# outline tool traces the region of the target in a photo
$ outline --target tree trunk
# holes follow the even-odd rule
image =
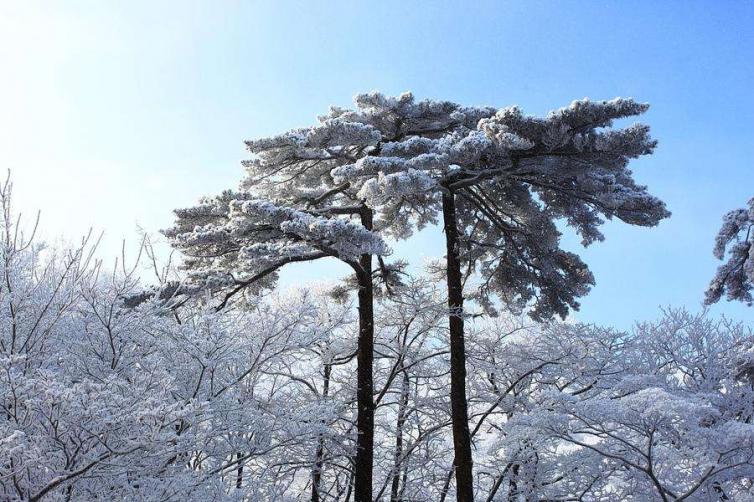
[[[390,502],[400,502],[399,494],[401,467],[403,460],[403,430],[405,423],[409,397],[410,383],[408,373],[402,368],[403,377],[402,379],[401,396],[396,424],[396,436],[394,456],[394,464],[392,472],[391,491]]]
[[[311,502],[320,502],[320,487],[322,475],[322,471],[324,466],[324,438],[323,434],[319,434],[318,443],[315,455],[315,462],[312,473],[312,491]],[[328,363],[325,363],[324,368],[324,375],[322,396],[325,400],[329,395],[329,388],[332,365]]]
[[[517,463],[513,465],[511,470],[511,474],[509,478],[509,486],[507,498],[509,502],[515,502],[519,497],[519,493],[518,478],[520,469],[520,465]]]
[[[350,502],[353,489],[354,479],[353,473],[352,472],[349,476],[348,481],[348,486],[345,499],[345,502]]]
[[[445,502],[447,495],[449,491],[451,482],[453,478],[453,475],[455,471],[455,466],[447,472],[443,486],[442,490],[441,490],[439,502]],[[455,464],[455,455],[454,457],[454,466]]]
[[[242,460],[242,453],[237,451],[236,456],[238,463],[236,478],[236,488],[238,489],[242,488],[243,484],[243,475],[244,463]]]
[[[457,497],[457,502],[473,502],[473,474],[470,434],[468,424],[467,400],[465,387],[466,379],[463,308],[463,289],[455,205],[455,196],[453,192],[445,192],[443,196],[443,208],[444,230],[446,241],[447,276],[450,344],[451,414],[455,458],[454,462]]]
[[[373,377],[374,323],[373,302],[372,265],[372,256],[364,253],[359,260],[360,269],[356,274],[359,288],[358,293],[359,331],[357,353],[357,446],[354,467],[355,471],[354,498],[355,502],[372,502],[372,481],[373,459],[374,424]],[[373,225],[373,214],[371,209],[364,208],[361,213],[361,222],[366,229],[371,230]]]

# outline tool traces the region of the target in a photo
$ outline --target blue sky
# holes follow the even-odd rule
[[[580,253],[594,271],[598,283],[575,318],[628,328],[634,319],[655,318],[661,305],[697,307],[717,264],[711,255],[712,241],[723,212],[743,205],[754,192],[754,3],[744,1],[528,2],[229,2],[15,1],[0,3],[0,58],[4,69],[0,84],[0,167],[13,170],[17,207],[27,215],[41,208],[43,236],[73,241],[90,227],[106,232],[101,254],[114,257],[123,238],[136,242],[137,224],[151,232],[170,225],[172,208],[192,204],[199,196],[235,186],[241,175],[239,161],[245,157],[242,140],[309,124],[331,104],[348,106],[354,93],[377,89],[387,93],[414,92],[417,97],[444,98],[467,104],[504,106],[516,103],[530,113],[539,114],[586,96],[595,99],[628,96],[653,104],[644,118],[660,142],[656,155],[635,163],[636,177],[666,201],[674,216],[654,229],[632,228],[616,222],[605,226],[607,240]],[[417,262],[443,253],[441,236],[431,229],[396,247],[396,253]],[[316,268],[297,267],[283,276],[287,285],[346,272],[333,263]],[[754,308],[721,303],[712,310],[754,324]],[[577,240],[567,236],[565,246],[578,250]]]

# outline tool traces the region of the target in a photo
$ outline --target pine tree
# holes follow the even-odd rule
[[[260,200],[248,200],[248,194],[226,192],[221,197],[205,200],[202,206],[176,212],[179,220],[175,228],[166,231],[176,246],[190,257],[187,265],[191,271],[193,288],[225,291],[216,309],[221,310],[237,294],[249,288],[259,288],[273,283],[278,270],[287,264],[312,261],[327,257],[337,258],[350,266],[354,271],[358,285],[359,319],[357,394],[357,452],[355,460],[357,501],[371,499],[371,482],[374,418],[372,371],[374,324],[371,260],[373,254],[384,255],[390,253],[383,239],[370,230],[369,211],[363,211],[361,224],[337,217],[328,217]],[[312,498],[317,500],[319,495],[315,493]]]
[[[458,501],[473,501],[473,472],[466,403],[463,290],[464,277],[476,270],[483,282],[476,299],[493,311],[492,294],[502,298],[509,307],[527,309],[536,320],[567,315],[569,309],[578,309],[577,298],[587,293],[595,279],[577,255],[560,249],[556,221],[563,220],[581,235],[584,246],[603,239],[599,226],[612,216],[634,225],[652,226],[669,215],[663,203],[635,182],[628,167],[629,160],[652,152],[656,145],[645,125],[635,125],[622,129],[609,129],[613,120],[641,114],[649,107],[629,99],[595,102],[584,99],[540,118],[526,116],[517,108],[468,108],[445,101],[415,101],[411,93],[392,98],[376,93],[356,97],[357,111],[334,109],[329,117],[379,127],[384,140],[368,155],[332,171],[336,181],[358,187],[358,195],[377,211],[377,229],[402,239],[409,236],[413,227],[437,221],[440,212],[445,235],[451,359],[451,399]]]
[[[380,133],[371,126],[334,119],[311,128],[295,130],[279,136],[247,142],[248,149],[256,156],[244,164],[248,172],[239,191],[227,191],[217,197],[205,199],[196,207],[176,211],[176,225],[165,232],[188,257],[186,267],[191,273],[190,285],[185,289],[224,291],[217,308],[221,309],[238,293],[274,285],[278,270],[287,264],[334,257],[349,265],[354,271],[358,290],[359,326],[357,357],[357,446],[354,460],[356,501],[371,500],[374,424],[373,379],[372,373],[374,344],[373,283],[372,255],[389,255],[389,250],[380,236],[372,231],[372,210],[356,197],[348,184],[335,184],[329,172],[336,167],[353,161],[380,142]]]
[[[724,260],[727,250],[728,260],[718,268],[715,276],[711,282],[705,296],[705,303],[709,305],[718,301],[725,293],[727,300],[737,300],[752,305],[753,299],[751,291],[754,286],[754,197],[748,203],[749,207],[731,211],[724,216],[722,225],[717,236],[713,253],[720,260]]]
[[[178,212],[178,226],[167,233],[194,258],[187,263],[206,286],[228,290],[221,306],[237,292],[271,279],[283,264],[335,256],[350,264],[357,274],[361,323],[359,342],[359,441],[356,458],[356,500],[371,499],[371,450],[373,414],[371,375],[373,342],[372,285],[372,255],[388,252],[379,235],[400,239],[408,238],[415,229],[441,221],[445,236],[451,360],[451,409],[453,426],[457,498],[461,501],[473,500],[473,472],[467,412],[464,325],[464,280],[476,271],[482,284],[474,298],[493,313],[495,295],[513,309],[527,309],[535,320],[568,315],[595,280],[578,255],[560,249],[556,221],[563,220],[581,234],[584,246],[603,238],[598,226],[613,216],[631,224],[651,226],[669,215],[663,203],[635,182],[628,167],[629,160],[652,152],[656,144],[645,125],[610,130],[613,120],[644,113],[648,106],[626,98],[600,102],[578,101],[543,118],[526,117],[518,108],[465,107],[446,101],[415,101],[410,93],[392,99],[376,92],[356,96],[356,110],[332,108],[317,126],[290,131],[279,136],[246,142],[254,158],[244,164],[248,173],[239,190],[205,202],[199,207]]]

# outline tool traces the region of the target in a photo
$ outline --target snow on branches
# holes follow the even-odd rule
[[[182,250],[188,258],[186,266],[190,271],[190,277],[197,288],[206,287],[217,289],[274,278],[274,273],[287,263],[313,260],[328,256],[335,257],[347,262],[354,262],[361,254],[389,255],[391,250],[379,235],[348,219],[325,216],[316,212],[297,209],[258,199],[251,199],[248,193],[226,192],[219,197],[204,200],[198,207],[176,211],[177,220],[174,227],[165,231],[175,247]]]
[[[292,500],[316,486],[321,499],[346,501],[353,473],[350,460],[356,445],[355,321],[357,312],[349,296],[324,285],[317,290],[277,294],[217,311],[200,298],[168,306],[156,295],[138,295],[143,288],[135,275],[101,272],[82,249],[44,254],[41,247],[10,239],[0,249],[0,440],[0,499],[63,500],[135,499],[140,500]],[[484,500],[749,500],[753,492],[748,480],[754,476],[753,333],[739,324],[669,309],[659,321],[638,324],[632,333],[573,323],[533,324],[520,318],[470,319],[467,340],[469,363],[469,428],[475,448],[474,492]],[[453,496],[453,458],[448,395],[449,365],[444,291],[427,278],[407,278],[375,300],[375,453],[374,498],[437,500]],[[312,213],[229,194],[183,213],[179,223],[205,230],[177,233],[191,249],[207,253],[234,250],[232,242],[205,229],[214,225],[242,239],[251,227],[276,238],[250,243],[232,259],[258,261],[260,256],[283,256],[279,243],[294,256],[306,256],[311,242],[326,240],[333,230]],[[359,224],[353,234],[376,245]],[[283,232],[301,239],[283,242]]]
[[[754,198],[748,202],[748,208],[731,211],[724,216],[723,223],[715,240],[714,256],[721,260],[725,259],[727,250],[728,260],[719,267],[706,292],[705,303],[710,304],[717,302],[725,293],[727,300],[739,300],[751,305],[754,301],[751,291],[754,286]]]
[[[244,228],[265,223],[278,228],[282,236],[290,236],[292,240],[300,239],[314,248],[332,250],[336,256],[344,260],[356,260],[360,254],[388,255],[390,251],[379,235],[352,221],[335,218],[329,218],[286,207],[279,206],[267,201],[254,200],[252,201],[235,201],[231,203],[230,217],[236,227]]]
[[[656,145],[647,126],[639,124],[620,129],[611,129],[614,121],[646,112],[648,105],[624,98],[597,102],[583,99],[540,118],[525,115],[519,108],[464,107],[447,101],[417,100],[409,93],[394,98],[372,93],[356,96],[356,110],[334,109],[322,119],[325,123],[336,118],[380,131],[381,140],[376,143],[343,144],[318,156],[316,164],[290,150],[282,164],[279,158],[262,155],[252,164],[274,171],[276,176],[301,177],[305,182],[315,170],[322,185],[320,195],[333,190],[355,202],[367,204],[377,212],[376,228],[385,234],[401,239],[410,236],[414,228],[438,221],[440,194],[452,191],[457,197],[462,259],[484,276],[480,298],[490,306],[489,294],[499,295],[512,305],[521,307],[533,301],[532,315],[541,319],[556,315],[565,316],[569,308],[578,308],[577,298],[588,292],[593,279],[585,264],[574,254],[560,250],[556,221],[563,220],[581,235],[584,246],[604,238],[598,227],[613,216],[633,225],[652,226],[670,214],[663,203],[635,181],[628,167],[629,160],[652,153]]]

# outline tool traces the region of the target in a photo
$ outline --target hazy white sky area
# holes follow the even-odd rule
[[[710,251],[723,212],[743,205],[754,193],[754,6],[751,2],[415,2],[129,2],[72,0],[63,2],[0,1],[0,168],[13,171],[16,207],[30,218],[41,209],[43,238],[74,241],[90,228],[106,234],[99,253],[108,260],[119,254],[122,239],[138,242],[137,225],[152,233],[171,224],[171,210],[236,185],[242,175],[243,140],[309,124],[331,104],[347,107],[353,94],[374,89],[396,94],[411,89],[418,98],[448,99],[468,104],[505,106],[518,103],[526,112],[540,114],[586,96],[596,99],[630,96],[653,104],[645,118],[661,143],[655,155],[636,163],[636,177],[667,202],[674,216],[654,229],[631,228],[615,222],[606,226],[607,241],[580,252],[595,274],[598,284],[584,301],[578,319],[629,327],[634,319],[656,318],[659,305],[687,306],[696,310],[717,264]],[[444,252],[439,232],[432,229],[397,247],[395,254],[416,263]],[[286,285],[346,272],[332,263],[319,268],[296,267],[283,278]],[[722,303],[713,310],[754,324],[754,308]],[[566,237],[566,246],[579,251],[576,238]]]
[[[195,38],[193,16],[167,23],[141,17],[152,9],[130,13],[103,6],[114,2],[93,2],[65,10],[60,6],[74,2],[5,2],[0,4],[0,58],[5,69],[0,85],[3,112],[0,116],[0,156],[2,168],[12,170],[17,208],[30,215],[37,209],[42,210],[42,235],[73,240],[91,228],[105,232],[102,255],[118,254],[121,239],[137,240],[137,224],[152,231],[170,224],[170,208],[189,203],[208,190],[218,189],[236,181],[239,173],[234,167],[241,155],[239,134],[228,135],[224,170],[214,169],[206,148],[201,146],[205,128],[215,128],[222,117],[191,116],[198,108],[180,88],[196,85],[190,81],[198,75],[176,75]]]

